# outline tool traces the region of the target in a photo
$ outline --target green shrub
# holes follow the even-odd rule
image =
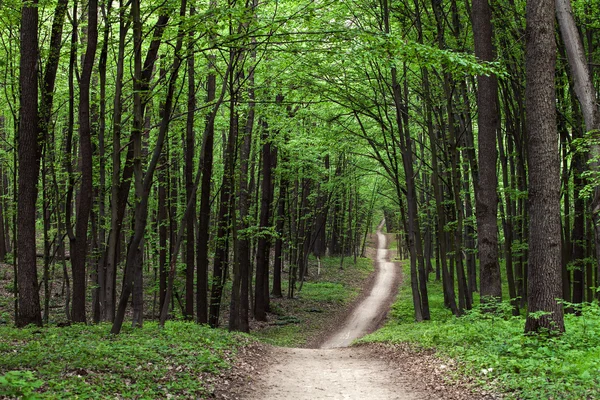
[[[0,377],[0,396],[15,397],[22,399],[37,399],[40,397],[34,393],[36,389],[42,386],[43,382],[35,377],[31,371],[10,371]]]

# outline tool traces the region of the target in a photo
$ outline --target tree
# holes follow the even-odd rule
[[[600,129],[600,109],[597,100],[598,96],[590,74],[582,41],[574,19],[570,0],[556,0],[556,13],[560,28],[561,35],[564,43],[573,83],[573,88],[579,102],[584,119],[586,131],[590,133],[597,133]],[[591,203],[591,212],[594,225],[596,257],[596,269],[600,272],[600,186],[595,182],[594,196]],[[580,302],[583,298],[584,280],[583,265],[578,265],[574,282],[574,301]],[[600,146],[595,143],[592,147],[592,166],[594,171],[598,172],[600,165],[596,158],[600,155]],[[581,240],[583,236],[581,220],[577,220],[576,239]],[[581,256],[580,241],[574,243],[576,254]],[[587,287],[594,286],[590,278]],[[576,213],[576,218],[582,218],[581,213]],[[576,208],[578,205],[580,200],[576,199]]]
[[[555,103],[555,79],[556,45],[554,31],[554,2],[550,0],[528,1],[526,12],[527,23],[526,32],[526,96],[527,124],[527,157],[529,169],[529,258],[528,314],[525,326],[525,332],[539,332],[543,330],[560,333],[564,331],[563,310],[558,300],[561,296],[561,254],[559,158]]]
[[[497,159],[496,134],[499,126],[498,91],[497,78],[493,75],[487,76],[479,74],[477,78],[478,86],[477,98],[478,114],[478,147],[479,151],[478,178],[476,185],[476,198],[478,246],[480,265],[480,294],[481,302],[485,303],[492,299],[500,300],[502,296],[500,269],[498,261],[497,216],[498,203],[496,165]],[[483,61],[494,61],[495,53],[492,37],[492,29],[491,14],[488,0],[474,0],[472,6],[473,31],[476,56]]]
[[[92,206],[93,180],[93,170],[90,111],[90,87],[92,71],[94,65],[98,35],[98,11],[97,0],[90,0],[88,10],[87,49],[84,57],[80,81],[79,114],[79,130],[81,171],[81,184],[78,203],[75,236],[70,238],[73,282],[73,300],[72,319],[76,322],[86,322],[86,266],[88,250],[88,224]]]
[[[38,92],[38,0],[28,1],[23,1],[21,12],[21,36],[20,83],[20,99],[18,153],[19,167],[18,190],[19,199],[18,206],[18,229],[17,236],[18,258],[18,309],[16,325],[22,327],[29,324],[42,325],[41,311],[38,287],[36,257],[36,214],[37,186],[41,156],[39,143]]]

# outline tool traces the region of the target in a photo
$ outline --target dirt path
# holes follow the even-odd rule
[[[374,358],[368,348],[352,348],[320,349],[277,349],[275,356],[280,360],[277,364],[271,366],[250,399],[289,400],[339,399],[384,400],[393,399],[397,400],[422,399],[418,395],[402,389],[408,383],[384,360]]]
[[[320,349],[298,349],[274,348],[269,358],[273,361],[259,380],[247,398],[256,400],[271,399],[387,399],[423,399],[421,395],[402,388],[407,387],[407,378],[393,367],[383,357],[377,357],[368,348],[360,347],[348,348],[352,341],[374,330],[386,315],[389,305],[397,290],[399,266],[387,261],[388,253],[385,235],[378,230],[378,244],[375,281],[370,292],[356,307],[339,330],[323,343]]]
[[[378,229],[377,234],[378,238],[377,242],[378,246],[376,258],[376,275],[374,283],[369,295],[362,300],[355,308],[339,330],[335,333],[325,342],[320,347],[324,349],[344,347],[348,347],[354,340],[374,331],[387,314],[389,304],[395,296],[399,282],[396,278],[400,273],[400,267],[396,264],[388,261],[388,254],[386,236]]]

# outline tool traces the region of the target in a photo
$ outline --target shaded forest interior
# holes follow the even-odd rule
[[[577,304],[596,300],[600,266],[600,192],[598,188],[598,24],[600,8],[593,0],[488,1],[428,0],[376,1],[276,0],[178,0],[159,2],[88,0],[4,0],[0,10],[0,74],[0,257],[6,264],[3,281],[14,293],[14,305],[2,300],[3,319],[12,319],[18,327],[60,322],[110,322],[116,335],[127,320],[140,327],[146,319],[181,318],[216,327],[226,323],[230,330],[249,331],[250,320],[267,321],[272,296],[295,298],[323,256],[340,256],[340,270],[364,255],[367,236],[384,216],[388,232],[397,234],[401,254],[409,261],[415,321],[429,320],[428,281],[442,281],[445,307],[460,317],[480,300],[490,312],[501,299],[510,301],[514,316],[527,311],[526,331],[564,331],[563,311],[577,312]]]

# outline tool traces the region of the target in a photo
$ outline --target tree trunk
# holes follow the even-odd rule
[[[233,195],[234,184],[235,150],[238,133],[238,117],[235,111],[236,98],[234,86],[235,82],[234,73],[234,69],[230,68],[229,73],[230,116],[230,123],[223,160],[224,166],[221,189],[221,193],[217,221],[217,230],[215,256],[213,262],[213,271],[208,323],[211,327],[215,328],[219,326],[220,312],[223,291],[229,263],[228,261],[229,257],[229,233],[230,229],[232,204],[235,200]],[[238,56],[235,51],[230,50],[230,65],[234,65],[235,60]]]
[[[18,151],[19,169],[18,186],[19,198],[17,212],[17,229],[18,265],[17,283],[18,287],[18,314],[15,322],[18,327],[23,327],[29,324],[42,325],[41,312],[37,277],[36,254],[36,213],[37,185],[39,173],[40,155],[38,140],[39,127],[38,122],[38,98],[37,63],[39,54],[38,49],[38,0],[23,1],[21,13],[20,96],[19,128]]]
[[[478,139],[479,161],[478,166],[478,182],[475,182],[476,196],[476,209],[479,261],[480,259],[480,298],[482,304],[501,300],[502,294],[500,268],[498,261],[497,212],[498,203],[496,166],[497,160],[496,135],[499,123],[498,106],[498,89],[497,80],[494,75],[479,75],[477,79],[478,85],[477,97],[479,134]],[[473,0],[472,5],[472,14],[475,51],[476,56],[483,61],[493,61],[495,58],[490,7],[487,0]]]
[[[94,65],[98,34],[97,24],[98,20],[98,13],[97,0],[90,0],[88,7],[87,49],[84,58],[80,81],[79,114],[79,131],[81,174],[81,183],[78,202],[75,232],[75,237],[71,239],[71,253],[73,288],[72,317],[74,322],[86,322],[86,266],[88,247],[87,231],[92,204],[93,182],[93,171],[90,111],[90,87],[92,70]]]
[[[196,104],[195,89],[195,72],[193,32],[190,32],[187,55],[188,87],[187,115],[184,154],[185,154],[185,177],[186,201],[191,201],[195,205],[196,201],[193,172],[195,140],[194,123],[194,117]],[[186,221],[186,239],[185,258],[186,268],[185,291],[185,318],[192,321],[194,317],[194,286],[195,258],[195,247],[194,236],[196,213],[196,208],[195,206],[190,210]],[[190,16],[194,13],[193,6],[190,10]]]
[[[554,2],[550,0],[540,0],[527,3],[526,60],[526,107],[528,111],[527,117],[529,182],[529,207],[528,310],[525,332],[539,332],[543,330],[554,332],[564,332],[563,310],[561,304],[556,301],[561,295],[561,274],[560,189],[558,140],[556,127],[555,90],[555,74],[556,46],[554,32]]]
[[[202,175],[200,199],[199,222],[196,252],[197,277],[196,288],[197,322],[201,324],[208,322],[208,270],[209,266],[208,253],[208,247],[210,236],[210,219],[211,205],[210,201],[213,163],[214,132],[215,128],[216,106],[215,111],[206,118],[206,122],[201,153],[202,167]],[[210,54],[208,58],[209,66],[209,71],[207,79],[207,103],[214,102],[216,95],[216,80],[215,67],[216,57]],[[216,0],[210,0],[210,9],[216,8],[217,4]]]
[[[268,283],[270,242],[264,231],[270,224],[270,209],[272,198],[271,192],[272,190],[271,145],[266,122],[262,122],[264,131],[263,135],[262,156],[262,185],[260,217],[259,226],[263,232],[259,238],[257,247],[256,270],[254,316],[257,321],[266,321],[266,313],[268,309],[269,299]]]
[[[576,26],[571,7],[570,0],[556,0],[556,13],[573,80],[573,87],[579,101],[585,122],[586,132],[597,132],[600,128],[600,111],[597,100],[597,94],[590,75],[581,37]],[[596,186],[591,204],[591,209],[594,226],[597,270],[600,271],[600,187]],[[600,153],[600,145],[594,143],[591,150],[592,160],[592,167],[594,171],[600,170],[600,163],[596,160]],[[593,286],[590,282],[589,286]]]

